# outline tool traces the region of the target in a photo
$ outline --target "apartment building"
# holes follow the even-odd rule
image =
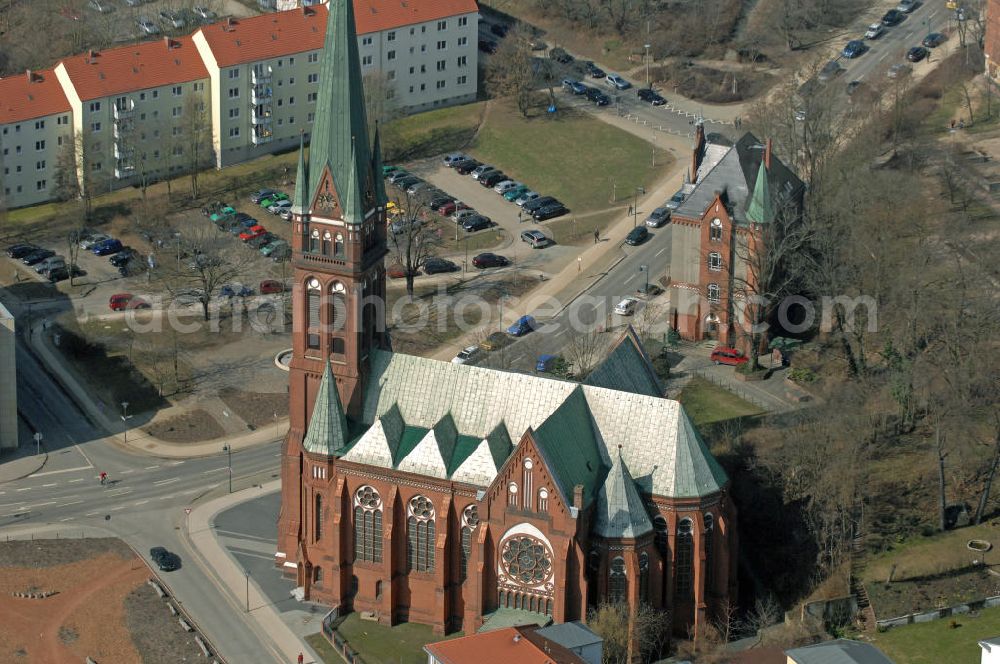
[[[0,196],[0,205],[12,208],[27,206],[50,200],[54,196],[55,174],[60,148],[63,142],[71,139],[71,106],[52,69],[41,71],[28,71],[22,74],[0,79]]]
[[[206,144],[211,113],[207,70],[190,37],[164,39],[64,58],[54,70],[70,103],[73,134],[76,138],[78,178],[82,187],[90,187],[97,193],[182,171],[189,167],[198,125],[204,125],[204,138],[197,139]],[[199,161],[203,166],[211,162],[210,158]]]

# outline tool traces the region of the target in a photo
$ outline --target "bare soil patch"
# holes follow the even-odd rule
[[[654,81],[659,81],[668,94],[672,91],[693,100],[718,104],[739,102],[754,98],[768,89],[775,83],[775,77],[765,72],[747,67],[736,67],[723,69],[691,64],[687,61],[678,61],[651,70],[651,76]]]
[[[149,585],[143,584],[131,592],[124,600],[124,612],[126,625],[138,650],[141,654],[142,664],[176,664],[180,662],[191,662],[204,661],[201,651],[194,639],[194,634],[184,631],[176,618],[171,615],[164,599],[161,599]]]
[[[169,442],[198,442],[222,437],[226,431],[208,411],[201,409],[195,409],[185,413],[143,426],[142,430],[151,436]]]
[[[889,583],[870,583],[865,586],[879,620],[945,607],[1000,594],[1000,579],[990,574],[984,568],[968,569],[944,574]]]
[[[261,393],[245,391],[235,388],[225,388],[219,391],[219,398],[239,417],[249,424],[258,427],[273,424],[274,416],[282,417],[288,414],[288,394],[284,392],[280,393]]]

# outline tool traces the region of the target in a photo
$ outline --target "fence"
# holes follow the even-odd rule
[[[773,411],[787,408],[779,402],[777,398],[772,402],[762,399],[757,395],[743,385],[734,380],[728,380],[709,371],[702,369],[693,369],[692,373],[711,382],[716,385],[723,388],[750,403],[766,411]]]

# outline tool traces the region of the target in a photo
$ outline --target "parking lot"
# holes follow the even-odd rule
[[[245,17],[255,14],[252,10],[237,0],[202,0],[183,2],[176,0],[87,0],[75,6],[68,4],[59,11],[65,20],[87,24],[101,34],[107,35],[112,43],[122,43],[190,34],[203,24],[210,23],[224,17]],[[207,10],[204,17],[196,13],[193,7],[201,7]],[[161,17],[161,12],[167,13]],[[175,15],[177,20],[171,20]],[[140,25],[141,20],[145,26]]]

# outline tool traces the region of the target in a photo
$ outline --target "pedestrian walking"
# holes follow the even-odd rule
[[[594,233],[594,240],[595,244],[599,243],[600,238],[600,234],[598,229],[595,228]]]
[[[103,471],[100,474],[100,484],[105,486],[107,478],[107,473]]]
[[[632,215],[633,213],[633,206],[630,204],[628,208],[628,212],[627,213],[628,215]]]
[[[304,662],[304,657],[303,653],[300,652],[297,658],[297,664],[303,664]]]

